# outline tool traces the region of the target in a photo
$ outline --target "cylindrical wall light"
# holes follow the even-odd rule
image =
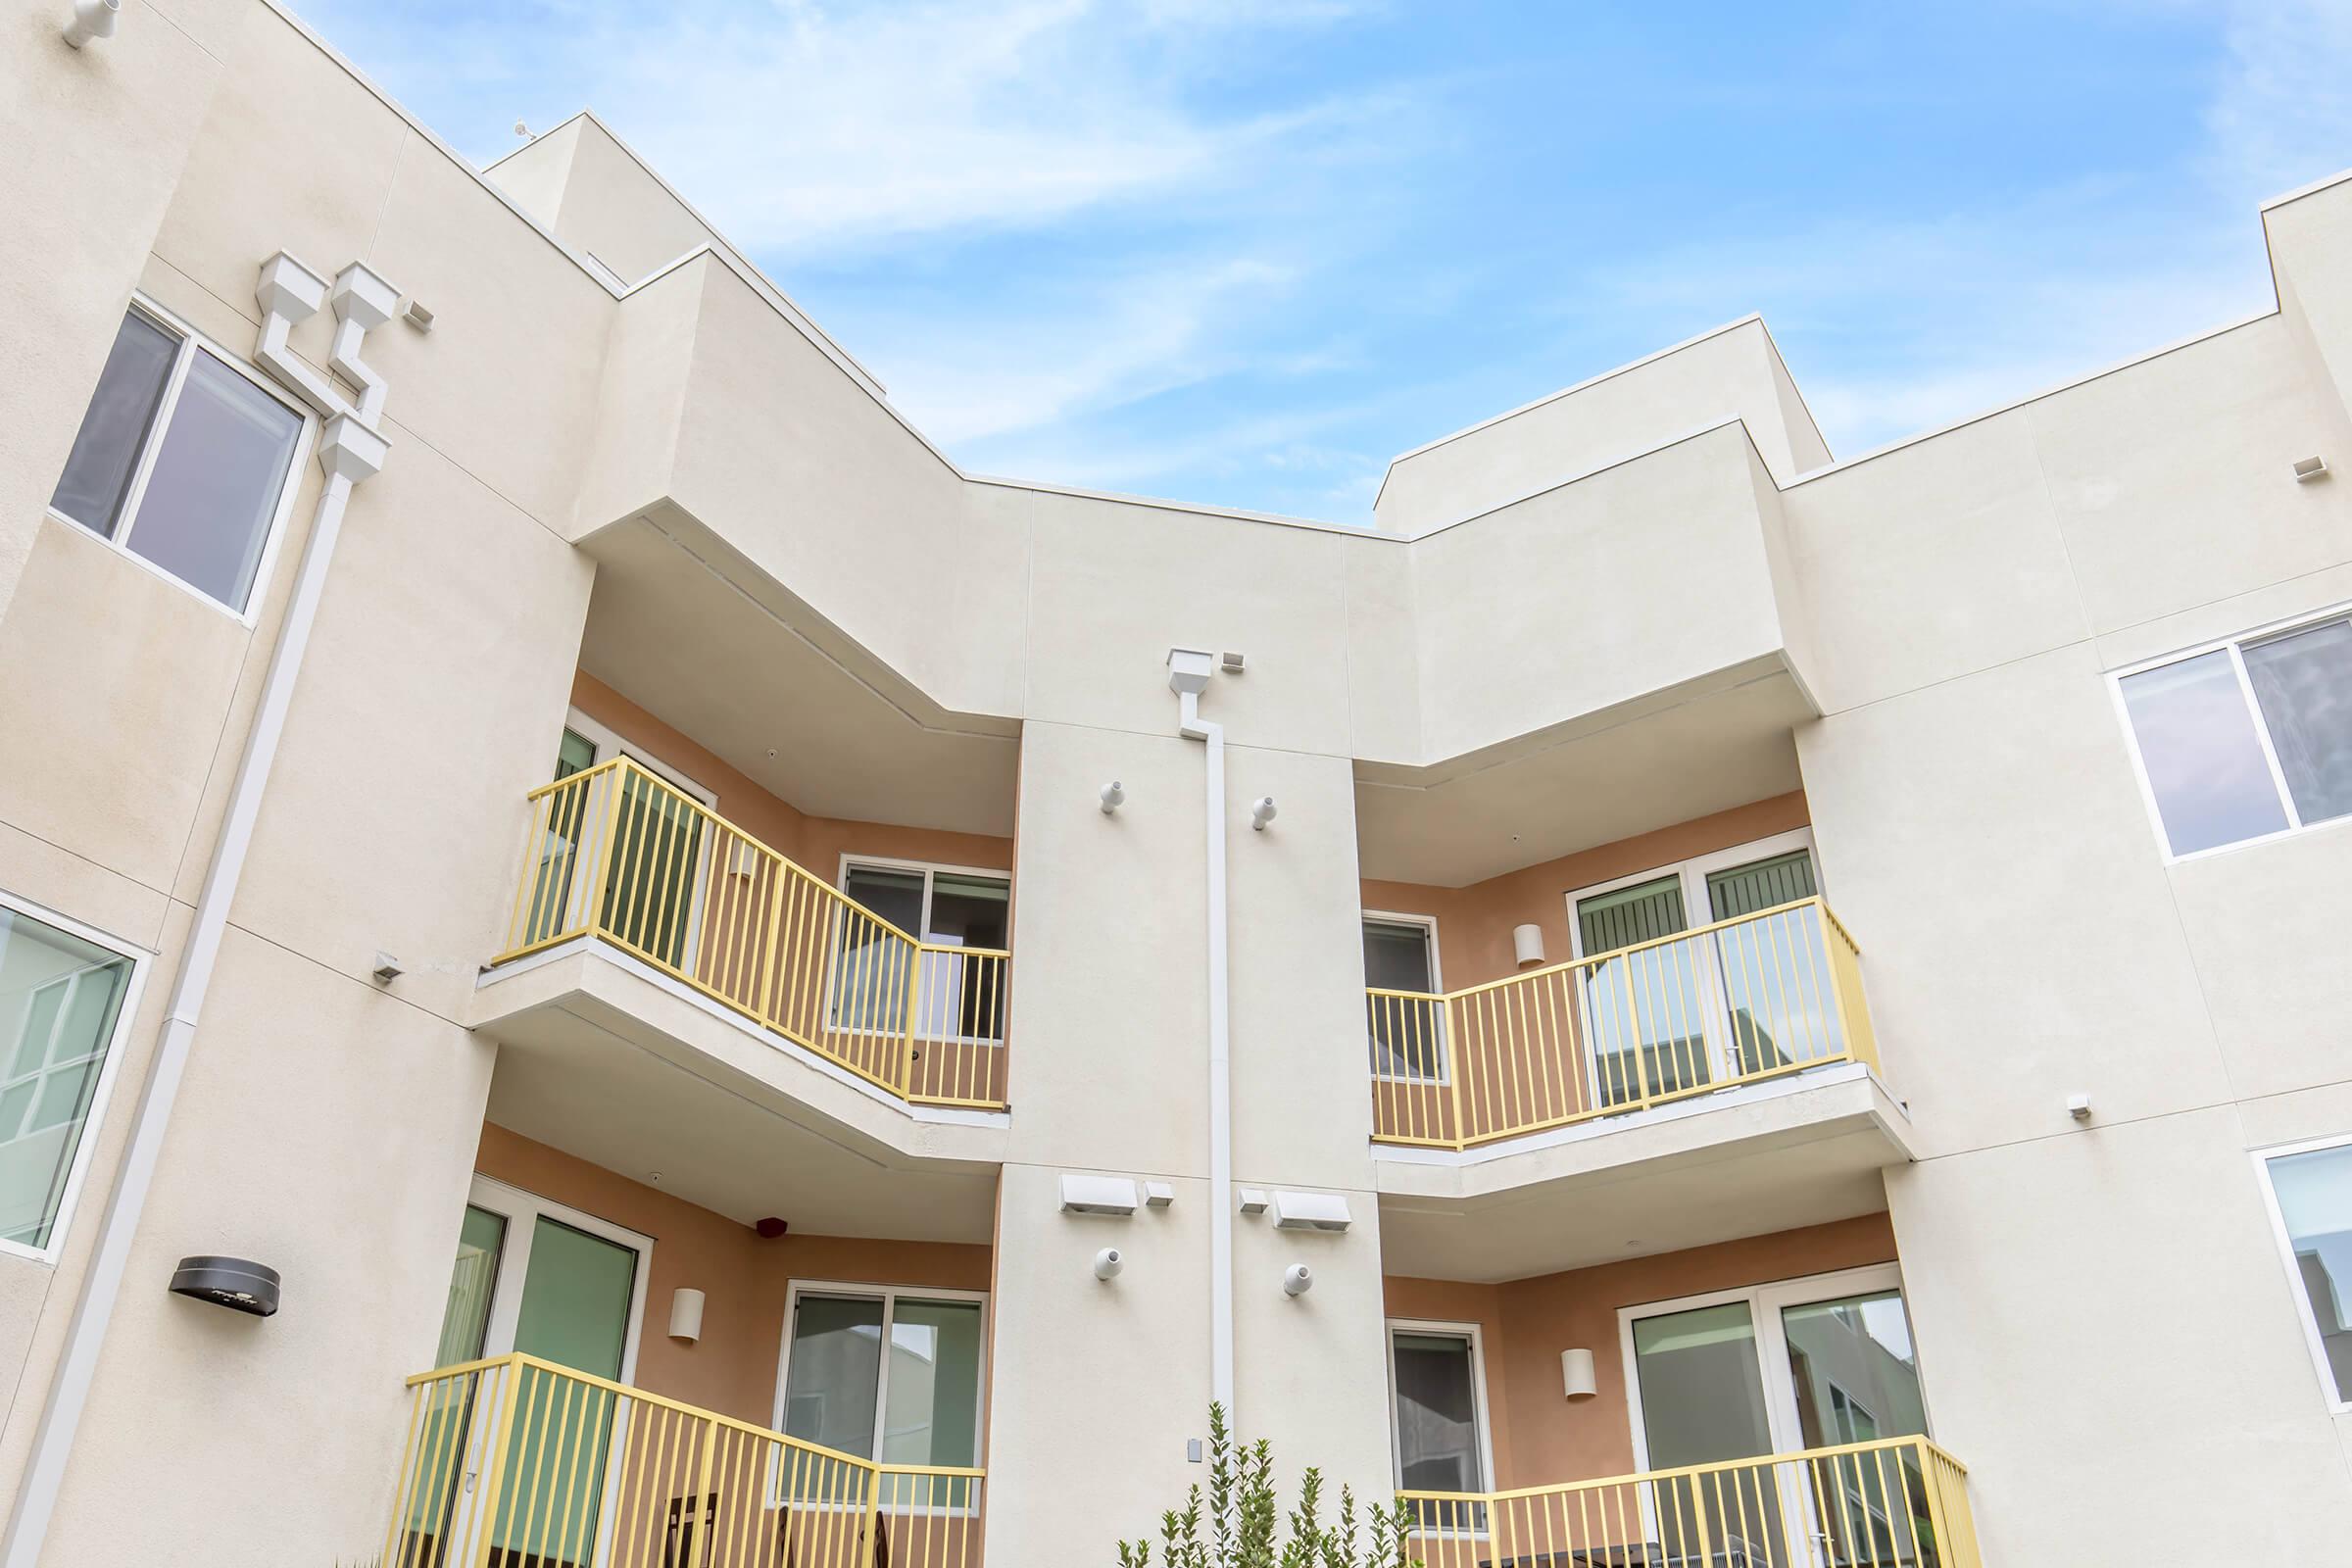
[[[1528,923],[1515,926],[1512,934],[1515,961],[1519,966],[1544,963],[1545,956],[1544,934],[1540,924]]]
[[[669,1338],[694,1343],[701,1337],[706,1299],[705,1293],[697,1289],[679,1288],[673,1294],[668,1329]]]
[[[1588,1348],[1568,1348],[1560,1352],[1564,1396],[1572,1401],[1593,1397],[1597,1394],[1593,1353]]]

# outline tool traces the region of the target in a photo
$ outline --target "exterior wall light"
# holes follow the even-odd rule
[[[702,1335],[706,1297],[704,1291],[680,1287],[673,1294],[667,1332],[670,1338],[691,1344],[699,1341]]]
[[[2297,483],[2307,483],[2327,477],[2329,471],[2328,466],[2324,458],[2316,456],[2296,461],[2293,465],[2293,475]]]
[[[1115,1278],[1123,1269],[1123,1253],[1117,1248],[1104,1248],[1096,1252],[1093,1264],[1094,1277],[1099,1281],[1107,1282]]]
[[[1541,926],[1533,923],[1515,925],[1512,935],[1515,962],[1520,967],[1543,963],[1545,958],[1544,934]]]
[[[1283,1278],[1283,1289],[1286,1296],[1294,1298],[1303,1296],[1311,1289],[1313,1281],[1311,1270],[1305,1264],[1293,1264],[1285,1272]]]
[[[1262,832],[1277,814],[1276,804],[1271,796],[1258,798],[1251,806],[1250,811],[1253,829]]]
[[[1560,1352],[1564,1396],[1573,1401],[1592,1398],[1597,1393],[1593,1353],[1588,1348],[1567,1348]]]
[[[1099,794],[1101,811],[1106,815],[1114,814],[1126,798],[1122,782],[1114,779],[1102,786]]]
[[[62,29],[65,40],[70,46],[78,50],[91,42],[113,36],[116,31],[122,0],[74,0],[72,18]]]
[[[217,1255],[190,1255],[181,1259],[170,1283],[171,1293],[259,1317],[272,1316],[279,1309],[281,1278],[275,1269],[247,1259]]]

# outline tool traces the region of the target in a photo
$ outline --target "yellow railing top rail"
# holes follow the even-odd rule
[[[792,1447],[870,1471],[888,1474],[915,1474],[953,1478],[986,1479],[984,1468],[881,1463],[613,1380],[520,1351],[501,1356],[481,1358],[409,1376],[403,1385],[410,1389],[497,1369],[533,1369],[627,1398],[644,1405],[670,1410],[691,1418],[711,1422],[755,1438]]]
[[[1395,1495],[1409,1500],[1495,1502],[1560,1493],[1602,1489],[1684,1479],[1727,1470],[1814,1461],[1899,1448],[1932,1452],[1965,1475],[1965,1465],[1930,1438],[1914,1435],[1711,1462],[1481,1493],[1398,1489]]]
[[[1366,995],[1413,1001],[1446,1002],[1605,962],[1632,955],[1711,934],[1808,907],[1819,908],[1825,920],[1859,957],[1861,950],[1819,894],[1598,954],[1574,958],[1444,992],[1429,992],[1366,986]]]
[[[668,796],[678,806],[722,827],[744,845],[781,864],[789,873],[795,873],[841,905],[848,906],[885,931],[917,948],[932,947],[853,899],[816,874],[624,754],[532,790],[525,798],[528,804],[564,788],[586,788],[582,782],[612,768],[626,771]],[[938,951],[962,952],[985,956],[1010,956],[1008,952],[942,947]]]

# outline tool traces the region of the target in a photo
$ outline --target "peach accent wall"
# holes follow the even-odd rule
[[[474,1163],[477,1172],[654,1238],[634,1384],[643,1389],[764,1426],[772,1423],[789,1284],[795,1279],[980,1292],[992,1288],[991,1247],[966,1244],[916,1243],[792,1234],[770,1242],[726,1217],[486,1122]],[[703,1338],[691,1346],[666,1335],[671,1293],[682,1286],[702,1290],[707,1296]]]
[[[844,853],[1010,872],[1014,864],[1012,839],[888,824],[811,816],[770,793],[713,754],[584,671],[575,671],[571,700],[574,707],[716,795],[716,811],[828,883],[838,884],[840,858]]]
[[[1537,923],[1544,929],[1547,960],[1568,960],[1573,951],[1565,895],[1572,891],[1809,825],[1809,812],[1801,790],[1581,852],[1458,889],[1370,880],[1361,883],[1362,908],[1436,917],[1443,985],[1451,990],[1515,973],[1511,934],[1516,924]]]
[[[1896,1260],[1891,1223],[1885,1213],[1493,1286],[1392,1276],[1384,1282],[1388,1316],[1477,1323],[1481,1331],[1498,1490],[1627,1473],[1636,1468],[1616,1313],[1623,1307]],[[1571,1406],[1560,1390],[1559,1350],[1586,1348],[1594,1353],[1597,1396]]]

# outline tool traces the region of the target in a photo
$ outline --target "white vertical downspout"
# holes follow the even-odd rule
[[[1209,678],[1211,655],[1181,648],[1170,653],[1170,683],[1180,700],[1179,734],[1205,742],[1205,858],[1206,891],[1209,1171],[1211,1225],[1210,1292],[1212,1396],[1223,1407],[1229,1427],[1238,1429],[1235,1381],[1232,1162],[1226,807],[1224,734],[1221,725],[1199,716],[1199,699]]]
[[[314,313],[325,297],[326,283],[281,255],[265,266],[259,297],[267,317],[257,360],[328,419],[318,453],[325,482],[204,881],[166,1019],[93,1254],[86,1269],[0,1550],[0,1568],[34,1568],[40,1555],[192,1044],[352,488],[380,469],[388,445],[306,368],[307,379],[279,373],[288,321]],[[354,263],[336,285],[336,308],[346,324],[355,318],[380,325],[386,284]]]

